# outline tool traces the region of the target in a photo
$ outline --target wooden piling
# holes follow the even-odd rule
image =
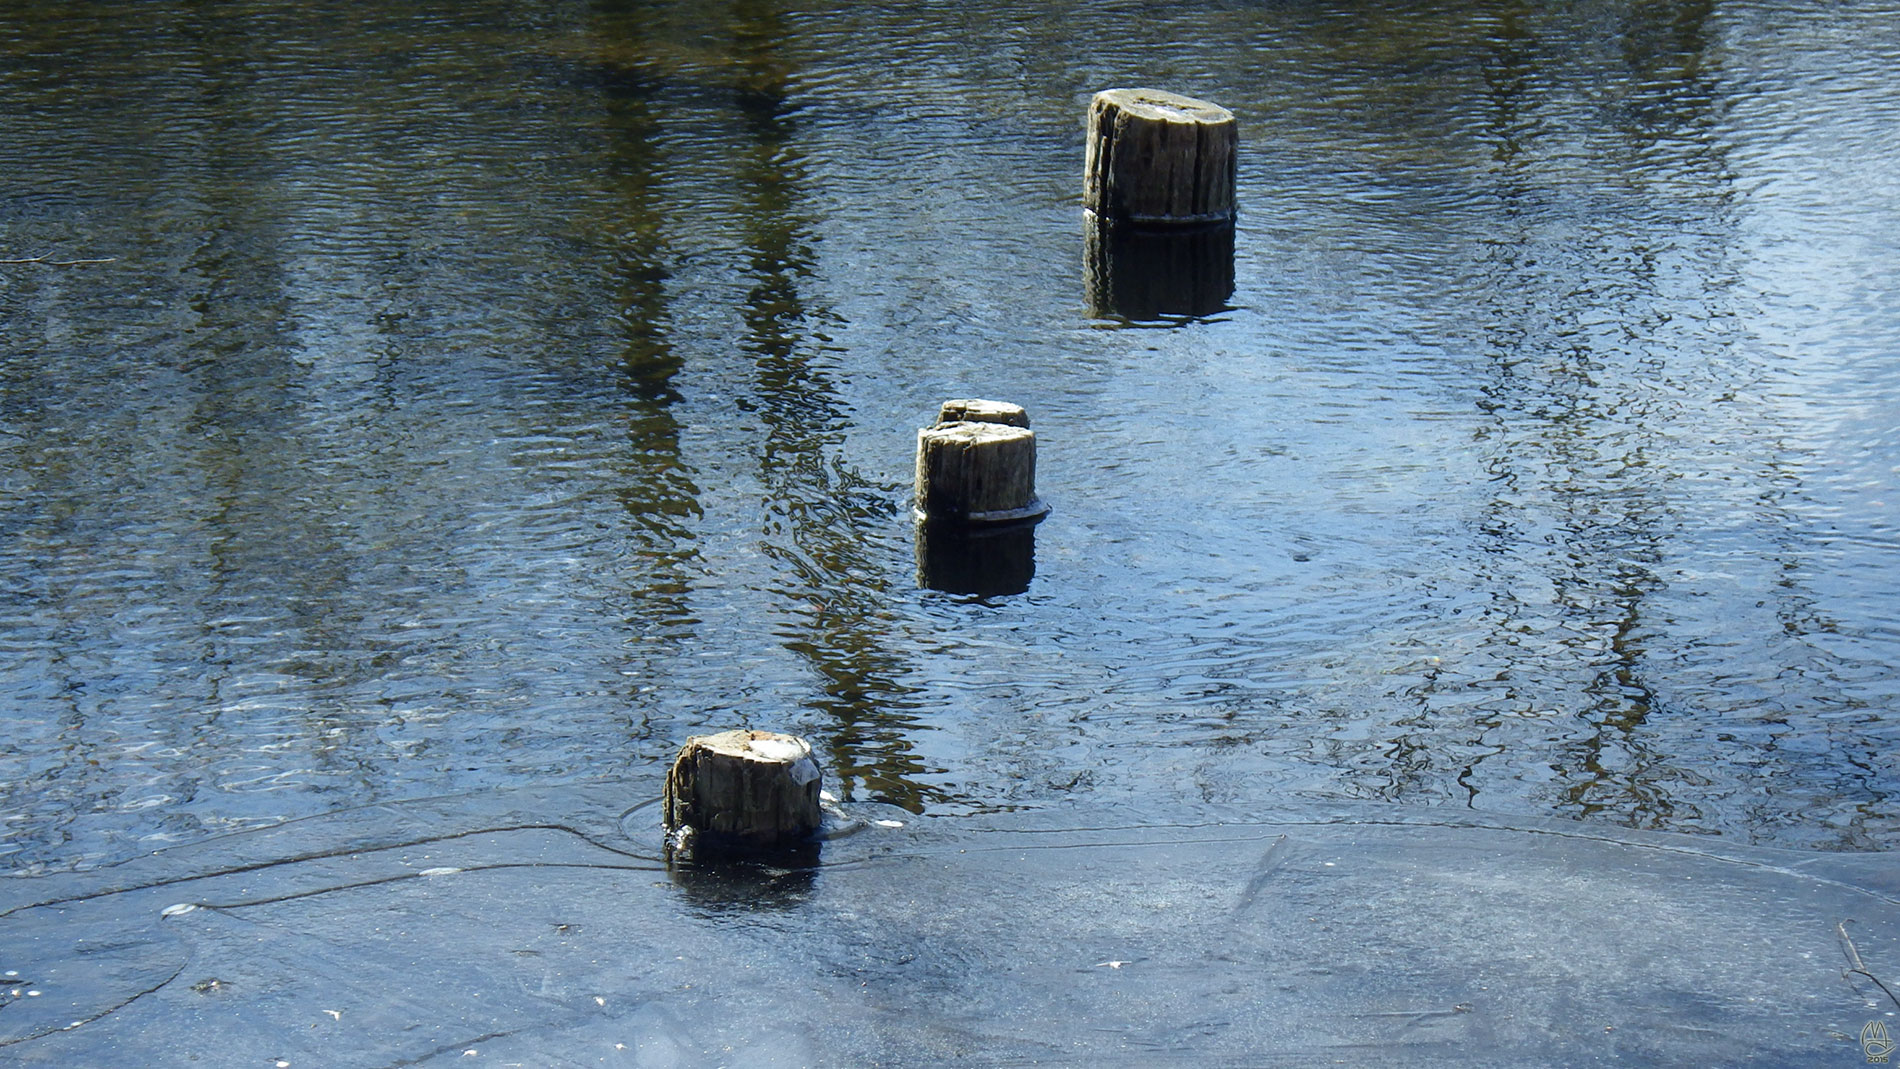
[[[1238,129],[1233,114],[1214,103],[1161,90],[1137,88],[1104,90],[1095,95],[1090,108],[1085,171],[1085,207],[1108,222],[1153,226],[1197,226],[1234,220]]]
[[[732,730],[710,735],[689,737],[667,775],[663,799],[663,819],[670,841],[689,828],[696,844],[759,849],[791,846],[809,838],[823,820],[820,805],[821,775],[808,742],[796,736],[756,730]]]
[[[1027,427],[1028,418],[1019,406],[976,400],[959,400],[944,404],[938,424],[919,430],[915,482],[915,514],[919,520],[935,524],[980,525],[1038,520],[1049,508],[1035,496],[1034,476],[1036,456],[1035,434]]]

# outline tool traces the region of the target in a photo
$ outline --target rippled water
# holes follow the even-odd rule
[[[90,865],[219,832],[368,801],[624,775],[665,762],[687,733],[747,723],[811,736],[840,795],[942,813],[1028,806],[1361,799],[1539,815],[1833,849],[1900,846],[1900,540],[1893,497],[1900,464],[1900,306],[1889,291],[1900,235],[1900,4],[1719,1],[811,5],[734,3],[0,4],[0,260],[1,867],[18,873]],[[1240,216],[1231,307],[1200,319],[1094,317],[1084,296],[1080,120],[1093,90],[1154,84],[1219,101],[1241,118]],[[962,395],[1020,402],[1036,422],[1046,500],[1027,592],[986,598],[922,589],[907,505],[915,429]]]

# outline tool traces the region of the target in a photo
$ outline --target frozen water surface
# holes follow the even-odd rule
[[[1326,1064],[1377,1059],[1440,1065],[1821,1064],[1858,1058],[1861,1027],[1900,1010],[1880,987],[1900,958],[1900,875],[1884,857],[1731,847],[1701,838],[1586,829],[1569,822],[1497,822],[1393,808],[1255,816],[1215,809],[1136,821],[1127,810],[908,820],[900,830],[875,825],[876,806],[854,813],[859,829],[826,842],[816,867],[668,867],[654,852],[653,805],[624,809],[624,789],[601,786],[436,799],[333,814],[163,852],[96,872],[8,883],[0,946],[39,996],[11,999],[0,1018],[0,1052],[22,1064],[557,1065]]]

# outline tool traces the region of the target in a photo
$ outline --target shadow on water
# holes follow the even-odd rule
[[[726,858],[698,856],[690,860],[671,861],[667,867],[669,880],[689,903],[704,915],[754,916],[757,911],[793,911],[809,901],[815,889],[820,851],[815,844],[796,855],[763,859],[746,856]]]

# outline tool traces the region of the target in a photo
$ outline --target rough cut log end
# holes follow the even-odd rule
[[[995,423],[1024,428],[1029,426],[1028,416],[1022,406],[1006,402],[976,399],[956,399],[943,402],[936,423],[971,422]]]
[[[1211,102],[1156,89],[1111,89],[1096,94],[1090,106],[1086,156],[1084,200],[1089,210],[1110,222],[1160,226],[1204,225],[1234,219],[1237,157],[1237,125],[1231,112]]]
[[[750,848],[770,848],[794,844],[811,836],[821,825],[821,775],[808,742],[799,737],[765,731],[736,730],[688,738],[667,776],[663,800],[663,820],[670,837],[691,828],[691,834],[705,843]]]

